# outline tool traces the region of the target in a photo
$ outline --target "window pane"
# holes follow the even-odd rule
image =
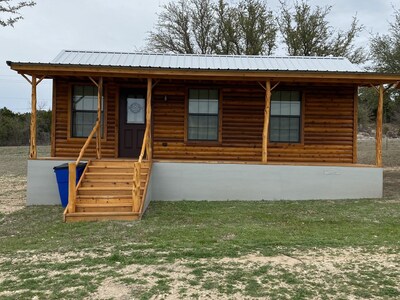
[[[278,117],[271,117],[270,122],[270,126],[271,130],[279,130],[280,125],[278,124],[280,124],[279,120],[280,122],[280,118]]]
[[[208,117],[206,116],[199,116],[198,119],[199,119],[199,123],[198,127],[201,128],[207,128],[208,126]]]
[[[218,100],[210,100],[209,103],[209,108],[208,113],[213,114],[218,114]]]
[[[281,95],[279,91],[277,92],[272,92],[271,97],[271,101],[280,101],[280,95]]]
[[[271,115],[279,115],[281,114],[281,110],[280,103],[282,102],[276,101],[272,101],[271,104]]]
[[[199,125],[198,116],[189,115],[189,119],[188,117],[189,123],[189,127],[198,127]]]
[[[290,101],[291,99],[291,92],[289,91],[281,91],[281,101]]]
[[[212,100],[217,100],[218,102],[218,90],[209,90],[209,99]]]
[[[200,128],[202,127],[198,128],[198,139],[202,140],[206,140],[207,138],[208,133],[208,129],[206,128]]]
[[[282,117],[280,119],[280,129],[283,130],[283,129],[285,130],[289,130],[290,118],[286,118]]]
[[[290,115],[290,102],[286,101],[282,101],[281,104],[281,115]]]
[[[271,130],[270,133],[270,140],[273,142],[277,142],[281,141],[279,139],[279,130]]]
[[[299,118],[290,118],[290,129],[297,129],[298,131],[299,127]]]
[[[291,96],[290,100],[295,101],[299,101],[301,100],[300,96],[300,92],[298,91],[291,91]]]
[[[188,138],[193,140],[197,140],[198,138],[198,129],[196,128],[189,128],[188,131]]]
[[[289,141],[295,142],[299,141],[299,131],[297,130],[290,130],[290,134]]]
[[[209,98],[209,91],[205,89],[200,89],[199,91],[198,89],[199,99],[205,100],[208,100]]]
[[[189,113],[199,113],[199,104],[198,100],[194,100],[190,99],[189,102]]]
[[[208,112],[208,105],[209,101],[207,100],[199,100],[199,109],[198,113],[207,114]]]
[[[208,126],[211,127],[215,128],[218,127],[218,116],[209,116],[208,119]]]
[[[296,102],[298,101],[294,102],[291,102],[290,105],[291,106],[290,111],[290,115],[295,116],[300,116],[300,102]]]
[[[189,99],[198,99],[199,97],[199,90],[195,89],[191,89],[190,91],[189,89]]]
[[[145,122],[145,99],[141,98],[127,98],[127,123],[130,124],[144,124]]]
[[[283,142],[288,141],[289,141],[289,130],[280,130],[280,136],[279,140]]]
[[[217,128],[209,128],[208,131],[208,140],[218,140],[218,133]]]

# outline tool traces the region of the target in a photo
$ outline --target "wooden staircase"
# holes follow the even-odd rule
[[[85,221],[116,220],[139,220],[144,212],[144,205],[151,169],[151,163],[145,160],[139,164],[135,161],[131,160],[110,160],[100,159],[98,160],[89,161],[79,182],[76,188],[76,197],[75,208],[73,212],[68,211],[68,207],[64,213],[64,221],[68,222]],[[138,190],[139,198],[139,209],[135,209],[134,202],[134,181],[135,163],[140,166],[140,193]]]

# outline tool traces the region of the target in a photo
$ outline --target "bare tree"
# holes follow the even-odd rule
[[[254,55],[263,54],[271,55],[276,47],[276,39],[277,27],[275,23],[272,11],[268,10],[266,2],[257,0],[244,0],[239,3],[238,10],[238,19],[240,31],[240,43],[242,48],[240,52],[244,54]]]
[[[9,26],[13,27],[16,22],[22,19],[24,17],[20,14],[20,10],[25,7],[31,7],[37,4],[33,1],[21,1],[14,3],[14,1],[6,0],[0,0],[0,15],[1,13],[0,21],[0,25],[4,27]]]
[[[329,55],[346,57],[354,63],[361,63],[366,61],[367,55],[362,47],[355,47],[355,40],[364,27],[358,24],[358,19],[354,17],[348,31],[336,30],[330,26],[327,17],[331,11],[332,6],[327,6],[323,7],[317,6],[313,9],[306,0],[296,1],[291,8],[285,1],[280,0],[281,8],[278,18],[278,23],[288,54],[296,56],[325,56]]]
[[[187,53],[194,53],[194,47],[190,28],[191,12],[185,0],[179,0],[177,3],[171,2],[163,6],[163,11],[159,14],[157,23],[154,31],[150,32],[148,39],[148,48],[153,51],[160,52]]]
[[[215,10],[210,0],[201,0],[199,1],[192,1],[193,10],[191,16],[192,30],[193,36],[198,48],[200,53],[205,54],[214,52],[216,39],[215,40],[216,27],[214,17]]]
[[[247,54],[271,54],[276,46],[276,37],[277,29],[272,12],[268,10],[264,1],[258,0],[242,0],[236,5],[230,5],[223,0],[218,0],[217,4],[211,0],[194,0],[184,1],[180,0],[176,2],[171,2],[163,6],[163,10],[159,15],[154,31],[150,32],[147,42],[148,50],[160,52],[189,53]]]

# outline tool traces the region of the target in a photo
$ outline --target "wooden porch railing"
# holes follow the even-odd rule
[[[151,164],[152,157],[151,138],[151,108],[152,86],[152,80],[148,78],[147,83],[147,93],[146,127],[141,150],[138,161],[134,163],[133,187],[132,190],[133,212],[140,212],[142,209],[144,203],[144,199],[140,196],[141,184],[141,169],[144,162],[143,161],[144,159],[149,163]]]
[[[97,86],[98,90],[97,116],[96,122],[92,130],[81,149],[78,157],[76,161],[68,164],[69,177],[68,184],[68,204],[65,212],[74,213],[76,210],[76,195],[79,184],[79,182],[77,187],[76,180],[76,168],[79,164],[82,159],[94,136],[96,133],[96,158],[99,159],[101,158],[101,127],[100,129],[101,121],[101,105],[103,84],[103,80],[102,76],[99,80],[99,83],[95,82],[91,77],[89,77],[92,82]]]
[[[85,152],[89,145],[94,135],[97,131],[100,125],[100,120],[98,120],[95,125],[82,148],[78,157],[76,161],[68,164],[69,175],[68,194],[68,201],[67,212],[71,213],[75,212],[76,202],[76,192],[78,187],[76,184],[76,168],[79,164],[83,157]],[[96,158],[100,159],[99,150],[98,152],[96,148]],[[98,142],[96,142],[96,147],[97,149]],[[96,138],[97,140],[97,135]]]

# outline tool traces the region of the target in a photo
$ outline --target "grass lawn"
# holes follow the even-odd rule
[[[152,202],[144,218],[139,222],[104,222],[63,224],[61,207],[28,207],[10,213],[0,212],[0,299],[168,299],[350,299],[396,299],[400,298],[400,157],[398,145],[384,151],[384,158],[391,167],[385,171],[385,195],[383,199],[329,201],[197,202]],[[1,178],[22,178],[24,170],[22,163],[25,150],[17,148],[0,149],[0,171],[6,165],[11,167]],[[371,159],[370,150],[374,147],[367,143],[359,146],[362,159]],[[6,159],[1,153],[8,153]]]

